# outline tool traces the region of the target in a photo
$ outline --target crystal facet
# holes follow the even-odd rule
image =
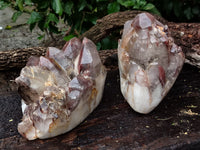
[[[32,56],[27,63],[27,65],[22,69],[19,77],[15,80],[19,87],[19,93],[22,98],[22,107],[23,117],[22,122],[18,124],[18,129],[19,133],[28,139],[31,140],[38,138],[42,139],[52,137],[66,132],[72,129],[85,119],[97,106],[101,100],[106,76],[106,72],[104,67],[102,64],[94,43],[85,37],[82,43],[78,38],[74,38],[65,44],[62,50],[52,47],[48,48],[46,56],[36,57]]]
[[[170,89],[174,83],[183,65],[184,61],[184,55],[180,47],[175,44],[173,38],[171,37],[167,26],[162,24],[158,21],[151,15],[147,13],[141,13],[132,20],[130,20],[125,23],[122,38],[119,42],[118,47],[118,53],[119,63],[120,77],[121,91],[123,95],[131,107],[137,112],[146,114],[153,110],[161,101]]]

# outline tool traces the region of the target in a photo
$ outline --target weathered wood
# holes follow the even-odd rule
[[[20,136],[17,131],[17,123],[20,122],[22,116],[19,96],[15,88],[8,88],[14,82],[12,82],[19,73],[15,71],[0,72],[0,86],[1,90],[0,95],[0,149],[4,150],[9,149],[26,149],[30,150],[39,149],[55,150],[62,149],[81,149],[85,150],[92,149],[119,149],[123,150],[128,149],[160,149],[164,150],[169,149],[200,149],[200,100],[200,77],[199,69],[186,64],[172,89],[155,110],[149,114],[145,115],[139,114],[133,111],[124,99],[120,91],[120,86],[119,73],[117,67],[108,71],[108,75],[106,81],[103,98],[99,106],[95,109],[93,113],[89,115],[85,121],[71,131],[67,133],[50,139],[29,141]],[[112,58],[112,61],[107,60],[106,66],[109,67],[117,63],[116,59]],[[7,80],[4,83],[3,80]]]
[[[30,56],[44,56],[46,53],[47,48],[45,47],[35,47],[33,48],[28,48],[22,49],[12,50],[1,52],[0,53],[0,71],[7,70],[15,69],[20,69],[25,66],[27,61]],[[116,54],[117,51],[115,50],[102,50],[104,51],[99,51],[99,54],[103,63],[108,57],[114,54]]]
[[[38,56],[45,55],[46,51],[47,48],[43,47],[36,47],[32,48],[29,48],[13,50],[6,51],[0,52],[0,70],[5,70],[14,69],[12,68],[16,69],[24,67],[27,61],[30,56]]]
[[[172,36],[175,40],[176,43],[180,46],[181,46],[186,55],[186,62],[192,65],[196,66],[200,68],[200,23],[182,23],[168,22],[162,18],[158,16],[155,16],[158,20],[164,24],[167,24],[171,32]],[[83,34],[80,38],[86,37],[93,40],[96,44],[98,42],[111,33],[117,29],[122,29],[125,22],[132,19],[139,13],[141,13],[141,11],[126,11],[124,12],[119,12],[111,14],[106,16],[101,19],[97,20],[97,24]]]
[[[180,46],[181,46],[186,55],[186,62],[192,65],[196,66],[200,68],[200,23],[178,23],[168,22],[164,19],[158,16],[156,16],[157,19],[163,23],[168,25],[173,37],[174,37],[176,43]],[[80,38],[87,37],[92,40],[96,43],[117,29],[122,29],[124,24],[127,20],[133,19],[138,13],[141,13],[141,11],[127,11],[123,12],[119,12],[111,14],[106,16],[101,19],[97,20],[97,24],[94,26],[89,30],[83,34]],[[0,52],[0,70],[7,70],[15,68],[15,69],[23,67],[27,61],[28,58],[32,55],[44,55],[46,48],[42,47],[38,47],[34,48],[22,49],[14,50],[10,51]],[[114,53],[110,51],[106,54],[110,56]]]
[[[108,15],[98,20],[97,21],[96,25],[95,25],[87,31],[81,35],[80,39],[83,39],[83,37],[86,37],[90,39],[95,43],[99,42],[102,39],[107,36],[111,33],[117,29],[122,29],[125,22],[132,19],[138,14],[143,12],[144,11],[140,11],[132,10],[134,11],[129,11],[119,12],[111,14]],[[164,24],[167,24],[167,21],[161,17],[156,15],[154,15],[156,18],[157,19]]]
[[[174,37],[175,43],[181,46],[186,56],[186,62],[192,65],[196,66],[200,68],[200,23],[179,23],[175,24],[171,22],[168,23],[169,28],[171,31],[172,36]]]
[[[200,149],[200,100],[199,102],[200,96],[200,72],[198,68],[185,64],[175,84],[159,106],[152,112],[144,116],[133,111],[124,99],[120,91],[120,86],[119,73],[117,67],[117,59],[116,50],[108,51],[101,51],[100,54],[101,58],[109,71],[107,77],[103,97],[99,106],[95,109],[93,113],[88,116],[87,119],[74,129],[68,133],[46,140],[42,140],[28,141],[19,135],[17,131],[17,125],[21,120],[22,116],[20,102],[20,98],[17,92],[16,86],[13,81],[19,74],[20,70],[0,71],[0,136],[0,149],[26,149],[30,150],[37,149],[45,149],[49,150],[64,149],[123,149],[121,150],[130,149]],[[4,70],[12,68],[19,69],[25,65],[25,63],[30,55],[44,55],[46,48],[32,48],[28,49],[23,49],[0,53],[0,69]],[[199,31],[195,30],[191,33],[186,24],[179,24],[179,26],[169,25],[170,28],[174,37],[180,36],[180,40],[175,41],[182,44],[187,58],[189,57],[187,53],[191,49],[197,52],[198,48],[199,38],[198,40]],[[199,30],[198,27],[192,26]]]

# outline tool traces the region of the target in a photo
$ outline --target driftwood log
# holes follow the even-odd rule
[[[168,22],[164,19],[158,16],[154,16],[164,24],[168,25],[173,37],[174,37],[176,43],[180,46],[181,46],[186,55],[186,62],[192,65],[196,66],[200,68],[200,23],[180,23]],[[106,16],[101,19],[97,20],[97,24],[90,29],[81,36],[80,38],[86,37],[90,39],[96,43],[100,41],[102,39],[118,29],[122,29],[124,24],[127,20],[133,19],[138,13],[141,13],[141,11],[126,11],[124,12],[119,12],[111,14]],[[15,68],[22,68],[25,64],[26,63],[28,58],[32,55],[40,56],[45,54],[46,48],[44,47],[38,47],[34,48],[20,49],[10,51],[0,52],[0,70],[7,70]],[[108,52],[106,52],[107,55],[109,56],[113,55],[113,52],[117,53],[115,52],[117,51]],[[100,52],[101,54],[105,53],[105,52]]]
[[[85,121],[68,133],[52,138],[44,140],[40,140],[28,141],[20,135],[17,130],[17,125],[21,120],[22,116],[21,109],[21,99],[17,92],[15,83],[13,81],[19,74],[19,70],[15,71],[0,71],[0,130],[0,149],[5,150],[33,150],[37,149],[56,150],[64,149],[65,150],[71,149],[78,150],[84,150],[93,149],[97,150],[116,149],[124,150],[131,149],[142,150],[147,149],[152,150],[156,149],[163,150],[184,150],[188,149],[195,150],[200,149],[200,100],[199,102],[200,96],[200,73],[198,68],[187,64],[185,64],[174,86],[155,110],[149,114],[145,115],[134,112],[124,99],[120,91],[120,84],[119,73],[117,67],[117,60],[110,57],[107,60],[106,67],[110,69],[107,75],[103,97],[99,106],[95,109],[93,113],[88,116]],[[115,68],[110,68],[113,64],[114,63]],[[111,58],[110,64],[108,63]]]
[[[200,100],[200,83],[200,72],[198,68],[187,64],[185,64],[176,82],[170,91],[157,108],[149,114],[145,115],[139,114],[133,111],[124,99],[120,91],[120,85],[119,72],[117,68],[117,63],[116,50],[100,51],[100,56],[108,70],[103,97],[99,106],[78,126],[71,131],[67,133],[50,139],[29,141],[20,136],[17,130],[17,125],[22,117],[21,106],[21,99],[17,92],[17,87],[13,81],[19,74],[20,68],[24,66],[27,60],[30,55],[44,55],[46,50],[43,46],[36,48],[32,48],[1,52],[0,57],[0,71],[0,138],[0,149],[4,150],[11,149],[29,149],[27,150],[44,149],[50,150],[69,149],[80,150],[97,149],[101,150],[108,149],[119,149],[123,150],[130,149],[160,149],[164,150],[175,149],[200,149]],[[180,24],[172,23],[175,25],[170,28],[174,37],[178,37],[177,41],[183,48],[186,53],[186,57],[190,63],[192,62],[187,52],[195,54],[199,57],[199,49],[198,44],[199,28],[199,24]],[[101,19],[97,24],[108,23],[110,19],[105,21],[107,17],[117,16],[124,13],[135,13],[131,12],[125,12],[112,14]],[[106,24],[104,28],[106,34],[95,39],[92,38],[96,43],[105,36],[115,29],[106,30]],[[99,26],[94,26],[90,31],[86,32],[88,36],[93,34],[92,30]],[[197,59],[191,56],[194,60],[196,66]],[[127,20],[135,16],[129,17],[126,14]],[[116,27],[121,29],[123,25]]]
[[[168,22],[164,19],[160,17],[155,15],[156,19],[163,23],[163,24],[167,24],[175,41],[176,44],[182,47],[183,50],[186,55],[186,62],[192,65],[196,66],[200,68],[200,23],[182,23]],[[93,40],[96,43],[117,29],[122,29],[124,24],[127,20],[133,19],[138,13],[141,13],[141,11],[127,11],[123,12],[120,12],[112,14],[106,16],[101,19],[97,20],[97,24],[94,26],[89,30],[82,35],[81,38],[86,37]]]

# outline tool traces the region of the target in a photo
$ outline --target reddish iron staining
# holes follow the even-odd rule
[[[162,66],[158,66],[159,72],[159,79],[163,87],[165,85],[166,79],[165,75],[165,71]]]

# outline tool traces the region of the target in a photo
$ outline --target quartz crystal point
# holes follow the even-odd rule
[[[23,119],[18,125],[18,132],[29,140],[33,140],[37,138],[43,139],[56,136],[57,135],[62,134],[72,129],[85,119],[97,106],[101,100],[106,76],[106,72],[104,67],[102,64],[94,43],[85,37],[82,42],[78,38],[74,38],[65,44],[62,50],[50,46],[45,57],[30,57],[26,66],[22,69],[19,77],[15,80],[19,87],[18,89],[19,93],[22,98],[22,105]]]
[[[125,23],[122,37],[119,41],[118,48],[118,58],[119,62],[120,77],[121,91],[126,100],[133,109],[138,112],[145,114],[151,112],[161,101],[170,89],[174,83],[183,65],[184,61],[184,55],[180,47],[175,44],[173,38],[171,37],[167,26],[162,24],[158,21],[151,15],[147,13],[141,13],[132,20],[128,21]]]

